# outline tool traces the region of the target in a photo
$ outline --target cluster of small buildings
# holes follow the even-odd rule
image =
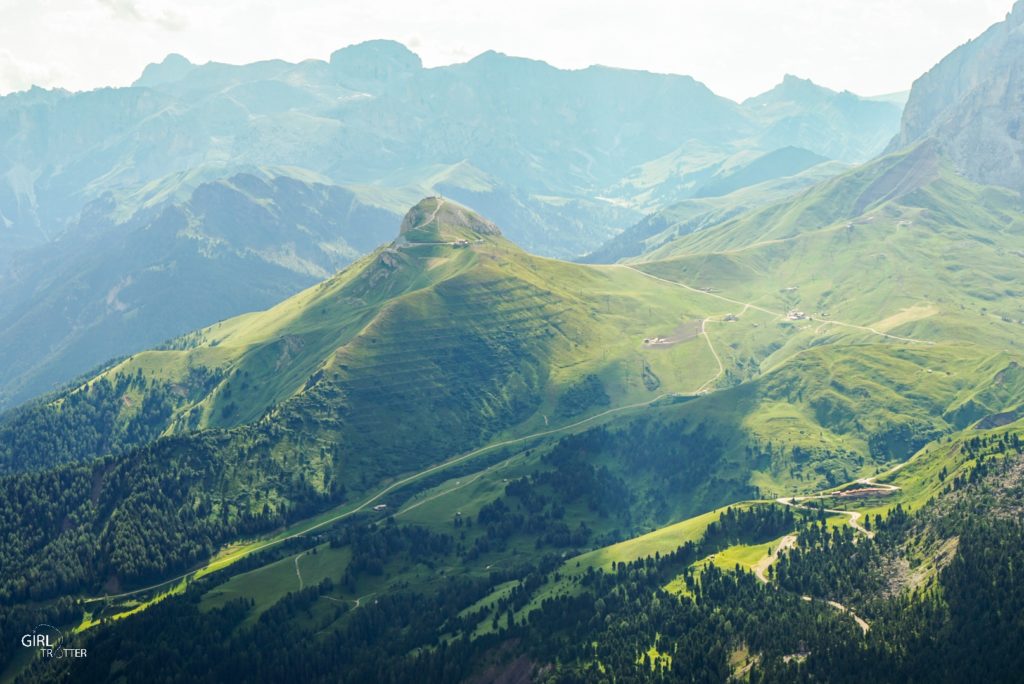
[[[787,319],[792,321],[803,320],[807,319],[807,316],[805,312],[797,310],[790,310],[787,315]]]

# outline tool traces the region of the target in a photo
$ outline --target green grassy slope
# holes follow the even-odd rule
[[[716,362],[704,340],[691,336],[666,349],[650,349],[643,340],[704,318],[714,304],[631,271],[599,269],[531,257],[503,239],[491,224],[448,202],[430,198],[410,213],[399,239],[331,279],[266,311],[222,322],[159,349],[130,357],[71,392],[82,394],[108,379],[139,377],[112,406],[126,422],[150,387],[171,388],[170,411],[156,418],[168,435],[137,455],[127,446],[110,462],[89,462],[74,472],[47,531],[19,550],[10,567],[26,567],[83,545],[103,557],[79,569],[87,585],[105,581],[110,588],[157,578],[163,569],[186,565],[241,535],[267,529],[363,496],[400,474],[410,474],[497,439],[553,429],[624,405],[651,402],[664,395],[696,391],[716,376]],[[146,551],[139,545],[155,534],[176,548]],[[69,405],[65,395],[38,409],[60,414]],[[60,518],[79,521],[88,534],[75,525],[59,526]],[[39,492],[53,484],[40,473]],[[197,373],[210,382],[189,382]]]
[[[981,301],[1012,305],[1011,252],[998,242],[1014,236],[1011,208],[991,203],[970,231],[954,217],[955,205],[939,201],[907,220],[895,199],[879,205],[878,214],[894,218],[796,232],[785,240],[752,238],[749,246],[628,266],[591,267],[532,257],[505,241],[493,224],[446,201],[430,197],[408,213],[399,238],[341,273],[265,312],[238,317],[186,336],[162,349],[136,355],[107,370],[100,378],[138,377],[172,391],[172,408],[158,427],[169,434],[228,429],[213,441],[219,492],[204,491],[204,509],[227,520],[271,520],[367,494],[401,473],[411,473],[491,441],[540,432],[621,406],[725,388],[693,402],[656,407],[648,424],[621,424],[624,436],[593,448],[598,463],[636,463],[634,454],[653,454],[644,467],[652,478],[659,467],[686,473],[689,450],[671,442],[706,444],[701,484],[659,509],[640,507],[646,520],[659,525],[727,502],[752,490],[805,492],[866,475],[907,456],[928,439],[1016,409],[1020,355],[1015,346],[1015,322],[981,312]],[[848,204],[896,167],[904,178],[922,163],[933,171],[928,182],[902,196],[938,197],[981,190],[958,181],[920,149],[834,181],[792,203],[786,216],[818,216],[830,192]],[[952,253],[949,240],[969,234],[981,238],[957,248],[987,257],[989,269],[939,277],[921,247]],[[760,224],[757,213],[706,234],[739,237]],[[118,411],[124,423],[145,399],[147,383],[136,383]],[[859,256],[882,253],[897,269],[864,269]],[[638,488],[641,500],[666,499],[659,487]],[[799,307],[815,312],[806,320],[786,320],[785,312]]]
[[[419,428],[418,412],[446,411],[426,421],[445,433],[464,421],[479,421],[469,432],[478,437],[530,419],[538,424],[555,417],[559,396],[586,375],[597,375],[611,402],[643,400],[659,393],[693,391],[714,373],[714,360],[698,339],[658,352],[643,349],[643,339],[705,317],[712,304],[631,272],[607,272],[526,255],[502,238],[494,226],[447,201],[437,216],[438,200],[427,200],[409,213],[400,239],[353,264],[350,268],[266,311],[229,319],[171,342],[165,348],[134,355],[39,408],[59,412],[67,396],[85,393],[103,379],[143,378],[117,395],[116,424],[130,421],[146,398],[145,384],[159,385],[171,409],[158,417],[155,428],[169,434],[213,427],[227,428],[253,422],[290,398],[313,390],[313,406],[335,391],[364,435],[367,420]],[[659,379],[650,390],[643,380],[645,366]],[[54,453],[53,461],[69,457]]]
[[[832,318],[904,336],[996,347],[1015,346],[1024,314],[1018,276],[1024,217],[1017,194],[975,185],[955,175],[929,144],[924,144],[907,152],[891,155],[818,186],[799,197],[741,217],[715,229],[684,236],[641,258],[639,266],[661,277],[679,280],[696,287],[711,287],[737,299],[783,312],[798,308],[820,323]]]
[[[1022,314],[1013,284],[1021,224],[1014,195],[972,185],[953,175],[928,148],[920,148],[838,178],[792,202],[749,215],[713,231],[678,240],[635,266],[659,278],[709,290],[696,295],[716,305],[708,333],[726,369],[714,386],[731,388],[687,403],[651,409],[652,419],[680,440],[693,439],[695,425],[722,439],[714,453],[713,477],[755,486],[770,496],[811,492],[875,474],[917,452],[910,465],[884,480],[901,483],[904,494],[852,504],[874,513],[901,502],[912,508],[940,490],[939,470],[963,466],[951,456],[960,447],[943,445],[944,435],[971,436],[974,429],[1018,420],[1021,401],[1021,352],[1016,343]],[[506,473],[490,470],[441,484],[422,495],[424,502],[408,521],[431,526],[464,509],[469,515],[500,496]],[[665,448],[648,434],[618,450],[615,436],[590,454],[593,463],[628,463],[635,484],[643,482],[643,472],[627,454]],[[810,312],[809,320],[786,321],[784,314],[796,308]],[[610,427],[628,432],[635,429],[620,421]],[[914,475],[923,468],[928,474],[924,480]],[[675,538],[668,527],[659,533]],[[643,500],[643,484],[635,488]]]

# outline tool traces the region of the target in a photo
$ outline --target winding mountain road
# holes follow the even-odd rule
[[[797,540],[797,534],[793,533],[784,537],[775,550],[753,565],[752,570],[757,579],[766,585],[770,583],[767,573],[768,568],[779,558],[782,552],[794,546]],[[801,598],[805,601],[819,600],[839,611],[850,615],[865,635],[870,628],[870,624],[849,607],[830,599],[816,599],[808,595],[802,595]]]
[[[437,204],[434,210],[428,218],[413,227],[411,230],[415,230],[424,227],[434,221],[441,208],[445,204],[445,200],[442,198],[438,198]]]
[[[806,510],[815,510],[801,502],[826,499],[832,499],[843,496],[842,492],[833,489],[811,495],[780,497],[775,502],[785,505]],[[906,464],[902,463],[887,471],[876,476],[855,480],[856,484],[865,485],[860,490],[871,491],[885,491],[889,492],[900,491],[900,486],[876,482],[877,478],[895,472]],[[863,517],[862,512],[846,510],[825,508],[823,512],[848,516],[850,526],[859,531],[869,538],[873,538],[876,534],[862,525],[859,520]],[[844,491],[859,491],[856,489]]]
[[[366,509],[390,493],[429,474],[440,471],[487,452],[578,428],[611,415],[650,406],[673,394],[664,393],[648,400],[610,409],[569,424],[486,445],[424,469],[390,484],[352,508],[293,532],[212,560],[204,566],[149,586],[125,592],[82,598],[83,602],[90,603],[129,597],[176,585],[201,573],[207,573],[229,565],[242,558],[331,525]],[[721,295],[692,287],[684,283],[661,278],[624,264],[613,265],[634,271],[646,277],[743,307],[745,311],[752,308],[774,316],[784,316],[780,313],[749,302],[743,302]],[[707,333],[705,318],[700,329],[719,366],[719,372],[694,393],[706,394],[711,386],[724,372],[724,366]],[[874,534],[859,524],[860,512],[825,509],[829,512],[850,516],[850,525],[870,537]],[[399,516],[421,505],[471,483],[472,480],[410,506],[398,512]],[[882,336],[909,342],[923,342],[909,338],[901,338],[860,326],[833,321],[829,323],[866,330]],[[796,502],[826,497],[822,495],[779,498],[779,503],[805,508]],[[446,201],[441,198],[431,215],[413,228],[420,228],[434,220]],[[296,575],[301,589],[303,585],[299,564],[299,555],[295,560]]]
[[[706,342],[718,365],[718,371],[715,376],[709,380],[696,391],[696,394],[706,394],[714,384],[725,372],[725,367],[719,355],[716,350],[706,329],[706,325],[709,319],[706,318],[701,321],[701,329],[699,334],[703,335]]]
[[[780,556],[782,552],[794,546],[797,540],[797,536],[795,533],[783,537],[776,548],[764,558],[760,560],[751,567],[756,577],[765,584],[769,583],[767,576],[767,570]]]
[[[614,264],[613,267],[624,268],[643,275],[651,279],[676,286],[698,294],[714,298],[747,308],[752,308],[767,314],[779,317],[786,317],[785,313],[765,308],[750,302],[744,302],[691,286],[685,283],[664,278],[648,273],[642,270],[626,264]],[[909,343],[932,345],[936,344],[931,341],[892,335],[867,326],[858,325],[830,319],[826,320],[809,316],[807,321],[815,321],[823,325],[833,325],[868,332],[886,338]]]
[[[753,567],[755,576],[764,583],[768,585],[767,568],[777,560],[782,551],[793,546],[797,539],[797,534],[792,534],[783,538],[775,552],[758,561]],[[780,504],[807,510],[816,510],[802,502],[834,498],[842,494],[834,489],[811,495],[781,497],[775,500]],[[900,491],[899,486],[877,482],[877,478],[896,472],[905,466],[905,461],[884,472],[871,477],[855,480],[856,484],[863,485],[862,489],[873,491]],[[818,600],[826,603],[835,609],[850,615],[865,634],[870,630],[870,624],[862,618],[851,608],[834,600],[815,598],[804,594],[801,598],[806,601]],[[848,516],[850,525],[870,539],[876,534],[859,523],[863,513],[857,511],[825,508],[824,512]]]
[[[299,561],[301,557],[307,553],[307,551],[303,551],[297,555],[294,560],[295,570],[299,585],[300,592],[304,587],[304,583],[301,574],[299,566]]]

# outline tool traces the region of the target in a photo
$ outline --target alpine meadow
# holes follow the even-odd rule
[[[752,73],[794,60],[824,70],[874,26],[844,27],[861,6],[844,0],[817,8],[789,0],[764,8],[780,26],[759,26],[736,7],[556,4],[526,7],[534,37],[505,9],[441,2],[433,18],[404,2],[299,5],[102,2],[89,9],[61,0],[47,8],[0,7],[11,47],[0,52],[0,223],[0,682],[638,683],[643,682],[1022,682],[1024,665],[1024,0],[997,9],[1005,18],[966,42],[916,0],[901,9],[927,25],[898,50],[860,55],[865,74],[905,73],[910,48],[944,35],[946,57],[892,94],[840,92],[780,70],[775,88],[735,100],[651,60],[649,70],[574,65],[592,54],[656,56],[637,27],[686,31],[725,13],[743,38],[779,52],[747,53]],[[260,43],[254,21],[281,24],[263,51],[309,55],[337,25],[370,34],[322,59],[206,60]],[[559,65],[495,51],[438,61],[440,44],[528,45]],[[811,11],[824,34],[843,25],[827,49],[783,39],[782,23],[804,26]],[[66,45],[37,65],[17,32]],[[177,48],[118,86],[122,66],[174,43]],[[623,45],[601,43],[599,27],[619,16]],[[74,74],[94,73],[107,86],[75,88]],[[92,30],[77,65],[61,58]],[[388,40],[422,19],[415,41]],[[986,3],[950,3],[967,16]],[[305,16],[309,34],[288,33]],[[233,15],[237,28],[207,23]]]

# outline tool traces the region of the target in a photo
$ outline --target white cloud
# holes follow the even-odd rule
[[[116,17],[126,20],[145,21],[134,0],[97,0],[103,5],[109,8]]]
[[[175,10],[168,8],[160,8],[153,10],[145,9],[135,0],[97,0],[100,4],[106,6],[116,18],[126,21],[131,21],[143,23],[151,23],[170,31],[183,31],[189,26],[186,18]]]
[[[59,74],[49,67],[17,59],[8,50],[0,50],[0,93],[6,93],[27,90],[33,85],[48,87],[55,85],[60,81]]]

